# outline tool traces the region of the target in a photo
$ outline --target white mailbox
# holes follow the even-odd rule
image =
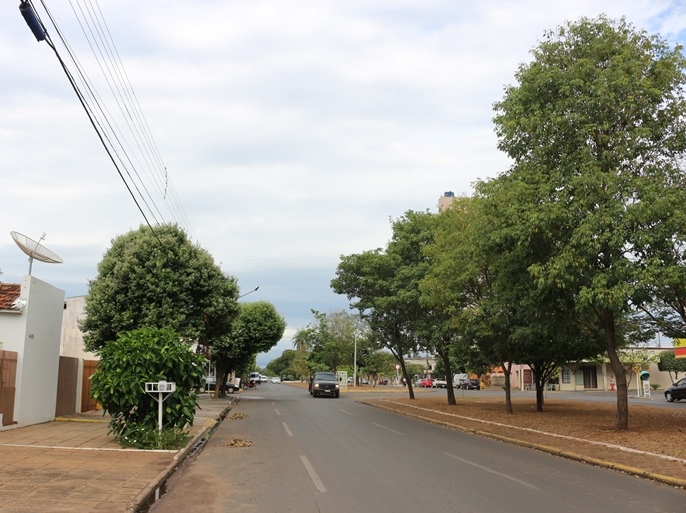
[[[167,382],[163,380],[158,382],[145,382],[145,392],[149,394],[157,394],[158,408],[158,429],[160,433],[162,430],[163,408],[163,403],[166,398],[164,394],[170,394],[176,391],[176,382]]]
[[[145,391],[148,393],[173,393],[176,389],[176,382],[171,382],[162,381],[158,382],[145,382]]]

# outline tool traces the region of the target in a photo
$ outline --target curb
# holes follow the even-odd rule
[[[383,404],[360,400],[363,404],[427,422],[479,436],[495,439],[503,442],[545,452],[554,455],[618,471],[681,488],[686,488],[686,480],[671,477],[646,471],[641,469],[595,458],[564,450],[551,446],[532,443],[514,438],[487,432],[427,417],[411,412],[399,411]]]
[[[160,487],[178,468],[185,459],[196,447],[202,440],[208,438],[216,428],[226,417],[228,413],[236,404],[236,399],[232,398],[230,402],[215,418],[206,420],[202,428],[183,449],[179,450],[169,465],[155,476],[151,481],[135,498],[128,507],[126,511],[134,513],[138,512],[142,506],[149,506],[153,504],[155,500],[155,493]]]

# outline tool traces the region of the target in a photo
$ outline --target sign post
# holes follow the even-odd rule
[[[160,435],[162,430],[163,416],[163,402],[169,396],[164,394],[171,394],[176,390],[176,386],[175,382],[167,382],[163,380],[158,382],[145,382],[145,391],[158,401],[158,428]],[[159,394],[157,398],[153,395],[155,393]]]

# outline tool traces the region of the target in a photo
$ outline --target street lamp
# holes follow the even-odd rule
[[[253,289],[246,293],[239,296],[237,299],[241,299],[242,297],[247,296],[247,295],[257,291],[259,289],[259,285]]]
[[[356,377],[357,373],[357,328],[355,328],[354,333],[354,361],[353,382],[353,387],[356,387],[357,383]]]

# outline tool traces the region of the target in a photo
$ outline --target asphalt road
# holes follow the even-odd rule
[[[606,513],[669,513],[686,512],[686,492],[642,479],[572,461],[493,440],[446,429],[356,403],[352,393],[343,394],[340,399],[310,397],[307,391],[285,385],[265,384],[258,389],[241,392],[241,400],[195,458],[189,459],[167,484],[160,499],[149,509],[153,513],[180,512],[299,512],[341,513],[383,511],[415,513],[433,512],[472,513],[487,511],[507,511],[511,513],[586,513],[590,511]]]

